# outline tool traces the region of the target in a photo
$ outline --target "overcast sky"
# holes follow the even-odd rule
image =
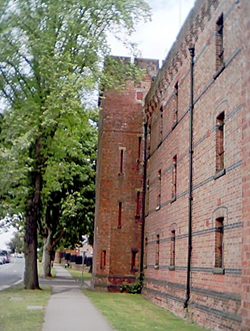
[[[152,21],[145,24],[145,23],[138,26],[137,31],[132,36],[132,40],[138,44],[141,52],[141,57],[161,60],[165,59],[172,45],[176,38],[181,27],[194,4],[195,0],[146,0],[152,9]],[[129,56],[125,49],[112,38],[112,54],[119,56]]]

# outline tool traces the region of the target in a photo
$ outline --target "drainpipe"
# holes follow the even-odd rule
[[[194,61],[195,49],[194,45],[189,47],[190,57],[190,130],[189,153],[189,208],[188,231],[188,253],[187,274],[186,295],[186,299],[184,303],[184,308],[188,307],[190,297],[191,269],[191,264],[192,242],[192,205],[193,197],[192,193],[193,187],[192,188],[193,176],[193,111],[194,107],[193,94],[193,73]]]
[[[143,159],[144,163],[143,168],[143,188],[142,207],[142,230],[141,237],[141,254],[140,273],[140,280],[143,281],[143,275],[142,275],[144,268],[144,238],[145,218],[145,203],[146,189],[146,185],[147,165],[147,159],[146,161],[147,153],[147,122],[145,122],[144,125],[144,144]]]

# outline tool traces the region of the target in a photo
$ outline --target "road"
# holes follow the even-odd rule
[[[7,264],[1,265],[0,266],[0,290],[5,288],[18,282],[22,282],[24,274],[24,265],[25,263],[24,258],[17,258],[11,257],[11,262]]]

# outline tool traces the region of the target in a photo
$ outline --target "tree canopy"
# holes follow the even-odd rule
[[[102,71],[102,63],[110,51],[106,35],[113,32],[118,39],[132,32],[138,22],[149,18],[149,7],[143,0],[63,0],[59,2],[54,0],[1,0],[0,5],[0,97],[5,107],[1,124],[0,149],[0,170],[1,202],[13,213],[22,213],[25,221],[25,266],[26,270],[25,287],[31,289],[39,287],[36,264],[37,258],[37,229],[47,237],[51,227],[55,227],[53,233],[63,232],[69,228],[72,233],[73,225],[84,223],[86,229],[93,225],[93,185],[96,136],[96,127],[89,122],[95,115],[88,110],[86,104],[86,93],[94,89],[101,80],[111,85],[127,78],[123,70],[117,71],[118,78],[107,78],[108,73]],[[137,71],[133,68],[127,71],[129,76]],[[134,50],[134,45],[123,41]]]

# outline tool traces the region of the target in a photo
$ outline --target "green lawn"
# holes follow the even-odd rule
[[[119,293],[97,292],[84,289],[84,293],[88,296],[95,306],[99,309],[116,331],[150,331],[154,330],[161,331],[204,331],[205,329],[193,323],[189,323],[178,318],[165,309],[161,308],[146,300],[140,295]],[[82,272],[69,268],[68,270],[75,279],[82,279]],[[91,279],[91,274],[85,271],[83,274],[84,279]]]
[[[205,331],[206,329],[202,328],[178,318],[164,309],[157,306],[146,300],[140,295],[120,293],[97,292],[85,289],[83,289],[84,293],[88,296],[95,306],[99,309],[116,331],[150,331],[154,330],[161,331]],[[50,295],[50,288],[46,287],[41,290],[24,290],[22,285],[12,287],[0,292],[0,331],[41,331],[44,319],[45,308],[48,302]],[[70,269],[68,269],[75,279],[81,279],[82,272]],[[84,279],[90,279],[91,275],[87,271],[84,275]]]
[[[0,331],[41,331],[44,319],[45,308],[49,299],[50,295],[50,288],[48,287],[43,288],[43,290],[24,290],[22,285],[12,287],[0,292]]]
[[[161,331],[204,331],[205,329],[196,325],[196,324],[186,322],[176,317],[165,309],[161,308],[146,300],[140,295],[118,293],[96,292],[84,289],[84,293],[88,296],[95,306],[99,309],[116,331],[150,331],[154,330]]]
[[[85,267],[84,270],[84,272],[77,270],[75,270],[71,268],[67,268],[67,271],[69,271],[73,278],[79,280],[81,280],[83,276],[84,281],[85,280],[90,280],[92,276],[92,274],[88,272],[89,269]]]

